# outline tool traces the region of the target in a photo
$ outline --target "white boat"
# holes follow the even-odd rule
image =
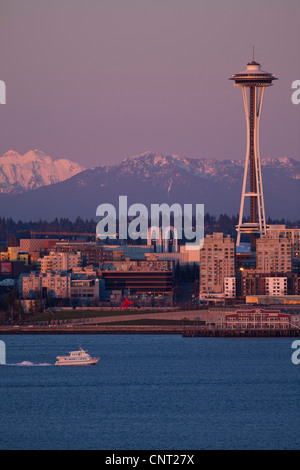
[[[73,351],[69,352],[69,356],[57,356],[57,359],[55,363],[56,366],[87,366],[96,365],[100,359],[100,358],[96,357],[92,357],[85,351],[84,351],[81,347],[79,351]]]

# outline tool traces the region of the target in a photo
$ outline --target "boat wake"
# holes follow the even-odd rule
[[[20,363],[17,363],[5,364],[6,366],[27,367],[38,367],[51,366],[54,364],[44,363],[33,363],[28,361],[24,361]]]

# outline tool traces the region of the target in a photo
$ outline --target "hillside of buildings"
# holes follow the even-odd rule
[[[300,228],[277,224],[269,226],[267,234],[256,240],[255,250],[251,251],[247,245],[237,247],[232,236],[219,230],[206,233],[202,250],[187,251],[184,244],[177,245],[174,231],[168,243],[160,244],[151,238],[144,244],[121,243],[109,244],[84,239],[87,234],[77,232],[46,237],[18,238],[13,234],[7,239],[6,246],[0,253],[0,323],[8,325],[23,323],[39,318],[47,322],[59,324],[73,320],[105,323],[122,321],[124,315],[128,321],[140,321],[175,320],[183,323],[182,311],[195,311],[194,318],[202,318],[201,311],[210,307],[252,305],[281,305],[293,311],[300,305]],[[207,224],[217,221],[207,215],[206,220]],[[13,222],[1,219],[2,227]],[[66,313],[56,313],[58,309],[67,309]],[[92,228],[83,224],[82,228]],[[128,316],[130,310],[134,317]],[[191,316],[185,312],[185,317]]]

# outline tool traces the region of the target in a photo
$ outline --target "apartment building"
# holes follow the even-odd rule
[[[241,277],[241,296],[245,297],[253,295],[261,295],[278,296],[289,295],[287,296],[299,295],[300,291],[300,279],[296,273],[290,272],[278,272],[269,274],[265,273],[261,273],[256,270],[253,269],[249,270],[243,270]]]
[[[99,266],[100,263],[106,261],[113,259],[113,251],[108,249],[104,249],[104,247],[93,242],[85,243],[87,242],[57,242],[56,246],[54,251],[58,253],[64,253],[73,254],[79,252],[81,253],[81,256],[83,265],[90,265]]]
[[[79,253],[74,254],[68,253],[62,253],[50,252],[50,254],[38,259],[38,263],[40,266],[40,272],[45,273],[49,271],[59,272],[60,271],[67,271],[72,269],[81,265],[81,254]]]
[[[257,240],[256,249],[256,271],[259,273],[265,273],[284,272],[284,273],[292,271],[292,248],[291,241],[287,238],[279,236],[273,237],[264,236]]]
[[[225,296],[225,279],[231,278],[235,278],[235,245],[234,241],[230,236],[226,236],[222,233],[213,233],[212,235],[208,235],[205,237],[203,247],[200,251],[200,262],[199,285],[199,298],[205,298],[215,294],[220,294]],[[233,283],[231,280],[231,289],[233,293]],[[229,293],[229,283],[226,289]]]
[[[293,260],[300,260],[300,228],[286,228],[285,225],[270,225],[267,231],[267,236],[272,239],[283,238],[287,238],[291,243],[291,254]]]
[[[46,297],[66,299],[70,297],[71,275],[64,273],[52,273],[54,272],[40,273],[33,272],[29,274],[22,274],[19,279],[19,284],[18,286],[20,294],[24,299],[39,297],[47,298]]]
[[[41,279],[38,273],[32,272],[34,273],[26,274],[21,274],[19,278],[18,287],[20,295],[23,299],[32,298],[40,296],[42,291],[41,286]]]
[[[265,287],[266,295],[274,296],[278,296],[287,295],[287,277],[266,277],[265,280]]]
[[[235,298],[236,296],[236,278],[234,277],[225,277],[224,280],[224,292],[225,298]]]

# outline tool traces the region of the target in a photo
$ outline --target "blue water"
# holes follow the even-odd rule
[[[0,338],[6,342],[7,365],[0,367],[0,406],[1,414],[0,449],[93,449],[118,450],[284,449],[300,449],[300,366],[291,364],[292,340],[287,338],[262,339],[244,338],[183,338],[179,336],[139,335],[83,335],[43,336],[6,336]],[[53,366],[56,357],[80,346],[86,348],[90,354],[102,357],[97,366],[84,368],[62,368]]]

